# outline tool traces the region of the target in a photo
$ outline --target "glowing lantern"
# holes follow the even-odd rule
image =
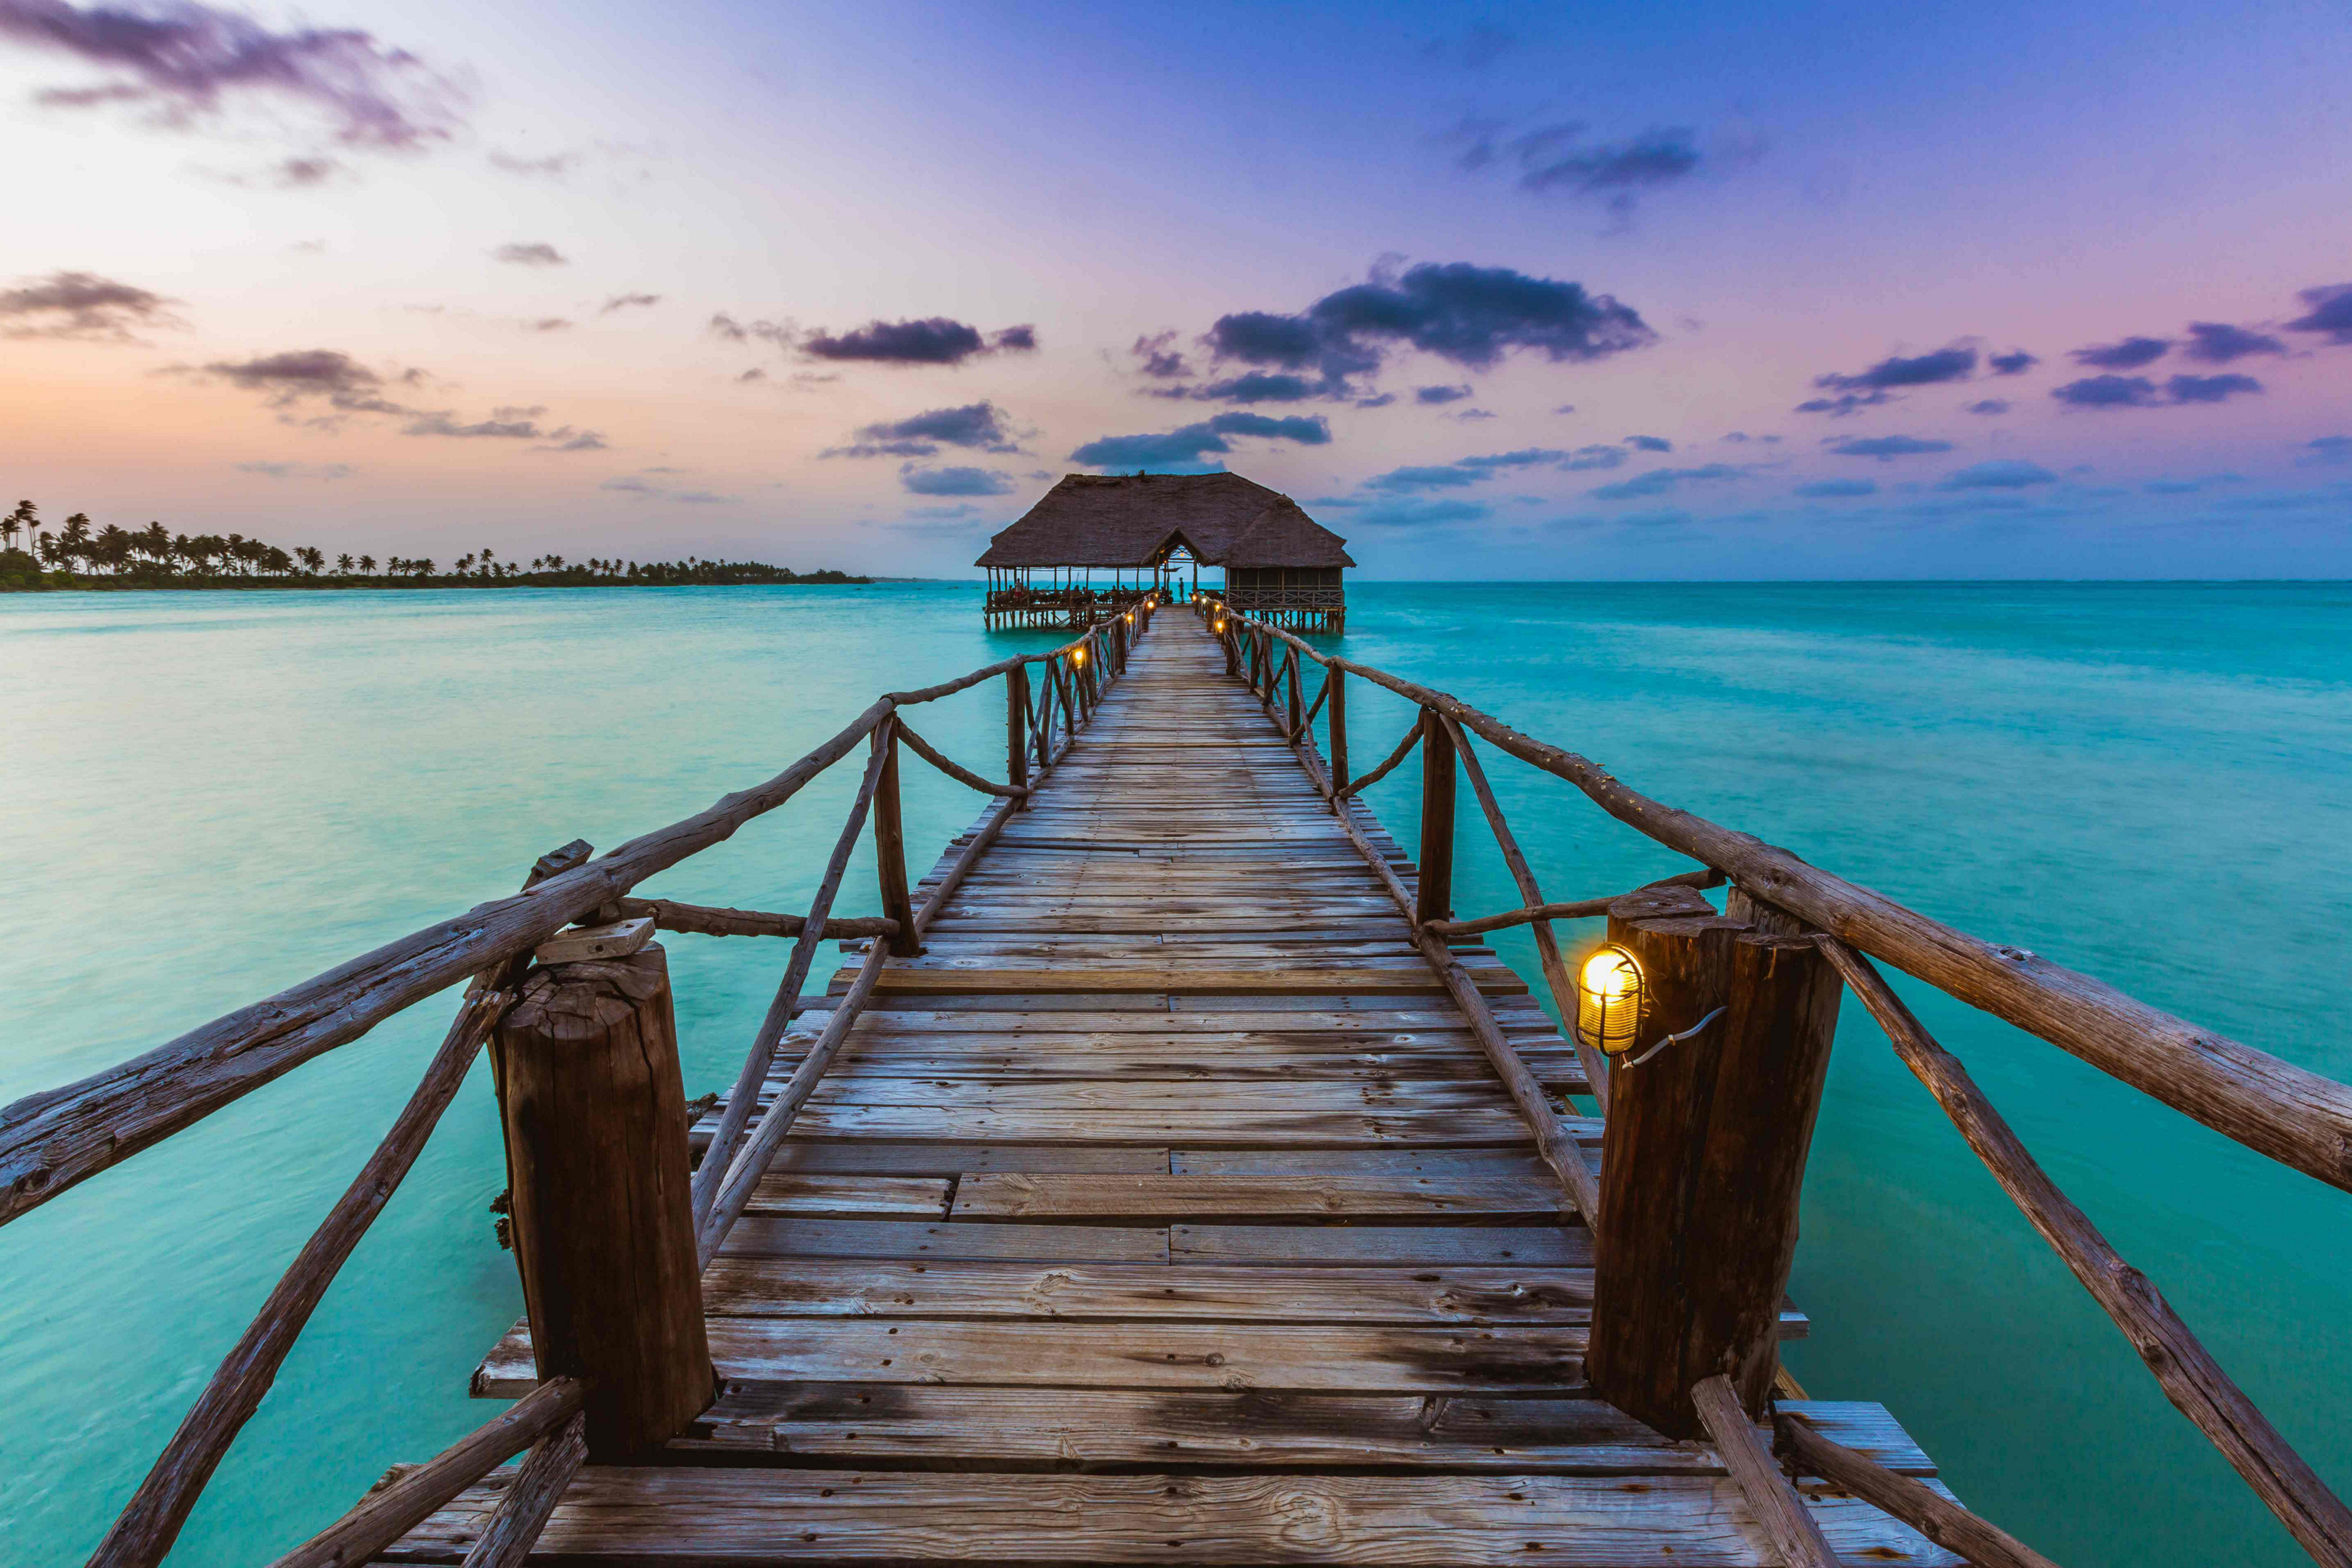
[[[1577,1034],[1588,1044],[1612,1057],[1627,1052],[1634,1046],[1644,998],[1643,974],[1633,956],[1622,947],[1608,944],[1595,951],[1583,963],[1578,977]]]

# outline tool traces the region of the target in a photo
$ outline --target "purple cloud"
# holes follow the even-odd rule
[[[2185,357],[2205,363],[2222,364],[2254,354],[2284,354],[2287,347],[2281,339],[2229,323],[2199,321],[2189,324],[2189,342],[2184,352]]]
[[[59,271],[0,292],[0,337],[131,343],[140,341],[133,329],[178,328],[185,325],[168,307],[178,302],[133,285],[80,271]]]
[[[2121,371],[2136,369],[2152,363],[2168,353],[2172,346],[2172,340],[2145,336],[2129,336],[2111,344],[2095,344],[2073,351],[2068,357],[2087,367],[2109,371]]]
[[[303,28],[277,33],[241,13],[185,0],[156,0],[138,9],[103,5],[82,8],[60,0],[0,0],[0,38],[65,55],[109,72],[115,79],[89,87],[46,89],[37,100],[55,107],[89,107],[110,102],[156,103],[175,127],[218,111],[230,97],[269,96],[299,101],[326,113],[343,143],[409,151],[448,137],[457,122],[455,90],[406,51],[384,47],[365,30]]]

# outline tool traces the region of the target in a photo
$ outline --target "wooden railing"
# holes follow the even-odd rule
[[[516,1102],[515,1064],[499,1052],[535,951],[577,922],[585,952],[642,948],[652,929],[794,938],[785,973],[738,1077],[718,1131],[679,1205],[678,1257],[706,1264],[735,1221],[802,1104],[858,1016],[887,956],[918,952],[921,935],[1009,817],[1060,761],[1151,622],[1153,603],[1117,612],[1051,652],[1014,656],[938,686],[887,695],[776,777],[598,858],[577,840],[541,858],[518,894],[427,927],[104,1072],[0,1109],[0,1225],[16,1217],[461,979],[468,984],[457,1014],[406,1106],[205,1387],[91,1560],[109,1568],[147,1568],[163,1558],[234,1438],[253,1415],[336,1273],[402,1182],[487,1041],[507,1115],[510,1179],[519,1168],[518,1134],[553,1148],[593,1135],[562,1117],[535,1127]],[[599,1392],[593,1375],[548,1377],[538,1391],[429,1462],[374,1491],[328,1531],[280,1560],[279,1568],[361,1563],[507,1458],[531,1450],[488,1531],[466,1561],[475,1568],[520,1564],[596,1437]],[[845,823],[804,917],[631,899],[631,889],[787,802],[865,740],[868,761]],[[966,785],[1002,799],[916,906],[907,879],[898,763],[903,747]],[[949,760],[906,724],[906,710],[1001,677],[1005,681],[1007,783],[999,784]],[[782,1093],[752,1121],[773,1055],[801,1002],[820,941],[874,937],[862,968]],[[831,912],[849,858],[869,819],[877,853],[880,917],[835,920]],[[634,1172],[597,1156],[574,1165],[610,1184],[685,1182],[683,1122],[675,1127],[677,1172]],[[551,1287],[530,1277],[533,1249],[518,1194],[516,1249],[533,1303]],[[708,1352],[687,1392],[689,1417],[709,1403]],[[669,1034],[666,972],[659,983],[657,1030]],[[700,1344],[698,1293],[687,1306]]]
[[[1841,981],[1862,1003],[2014,1202],[2130,1342],[2167,1396],[2209,1438],[2316,1563],[2352,1568],[2352,1514],[2232,1382],[2143,1274],[2130,1267],[2031,1156],[1955,1058],[1932,1038],[1874,967],[1874,958],[2044,1039],[2257,1152],[2332,1185],[2352,1191],[2352,1089],[2150,1006],[2029,952],[1982,942],[1800,860],[1788,851],[1640,795],[1584,757],[1535,740],[1444,691],[1340,658],[1205,595],[1195,609],[1224,647],[1227,672],[1252,689],[1399,909],[1535,1129],[1539,1149],[1594,1229],[1597,1264],[1590,1374],[1598,1392],[1673,1434],[1677,1416],[1712,1436],[1788,1563],[1832,1561],[1772,1467],[1739,1463],[1769,1378],[1770,1340],[1750,1329],[1729,1332],[1687,1299],[1745,1289],[1747,1316],[1778,1302],[1793,1246],[1796,1200]],[[1488,786],[1471,737],[1574,785],[1608,813],[1702,868],[1623,896],[1548,904]],[[1596,1183],[1444,944],[1454,939],[1531,924],[1546,982],[1606,1121],[1602,1177]],[[1615,1073],[1586,1038],[1553,921],[1608,915],[1611,942],[1653,955],[1685,1018],[1717,996],[1731,1009],[1704,1053],[1686,1047],[1662,1060],[1682,1067]],[[2025,1566],[2047,1560],[1934,1492],[1781,1416],[1780,1452],[1980,1563]],[[1467,777],[1523,906],[1479,919],[1454,920],[1451,910],[1455,766]],[[1418,879],[1410,889],[1351,820],[1351,799],[1419,748],[1423,775]],[[1350,677],[1379,686],[1415,705],[1415,721],[1377,768],[1350,776],[1345,702]],[[1769,956],[1769,981],[1694,974],[1704,941],[1733,928]],[[1705,1118],[1705,1145],[1745,1147],[1738,1179],[1693,1195],[1692,1119]],[[1740,1375],[1696,1379],[1642,1350],[1643,1334],[1718,1355]],[[1669,1254],[1705,1251],[1707,1278],[1659,1281]],[[1302,698],[1302,658],[1326,671],[1311,701]],[[1824,1006],[1804,967],[1815,962],[1832,976]],[[1732,883],[1721,914],[1693,889]],[[1324,761],[1311,724],[1327,706],[1330,757]],[[1642,1245],[1665,1224],[1678,1247]],[[1680,1408],[1655,1403],[1660,1375]],[[1663,1215],[1660,1193],[1683,1205]]]

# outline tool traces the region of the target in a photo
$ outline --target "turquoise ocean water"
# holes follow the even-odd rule
[[[536,855],[577,835],[604,849],[777,771],[886,689],[922,684],[1052,637],[982,630],[975,587],[891,584],[863,589],[53,595],[0,597],[0,890],[12,918],[0,970],[0,1101],[92,1071],[439,916],[510,891]],[[1637,788],[1765,837],[1981,936],[2030,948],[2333,1078],[2352,1079],[2343,1005],[2352,952],[2352,584],[1353,585],[1349,655],[1441,686],[1611,767]],[[1960,1496],[2074,1568],[2302,1561],[2012,1209],[1857,1006],[1847,1005],[1811,1165],[1793,1292],[1816,1326],[1789,1361],[1816,1395],[1883,1400],[1934,1453]],[[0,1230],[0,1557],[37,1568],[81,1561],[279,1272],[390,1121],[448,1019],[448,998],[433,1001]],[[1906,983],[1905,989],[2049,1167],[2339,1490],[2352,1488],[2352,1198],[2269,1164],[2046,1046]],[[348,1267],[195,1514],[175,1563],[265,1561],[337,1515],[393,1461],[422,1458],[483,1418],[465,1376],[520,1303],[485,1206],[503,1184],[488,1081],[479,1068],[415,1172]],[[1553,780],[1499,759],[1489,770],[1551,898],[1587,897],[1685,867]],[[790,910],[809,892],[855,775],[845,770],[649,888],[672,897]],[[757,1025],[782,950],[671,936],[688,1094],[721,1085]],[[919,727],[957,757],[1002,770],[1002,695],[992,685],[935,707]],[[978,797],[910,766],[908,835],[919,868],[976,812]],[[1460,908],[1479,912],[1517,901],[1483,834],[1465,825]],[[1402,703],[1351,690],[1357,755],[1374,759],[1406,722]],[[1407,768],[1374,791],[1375,808],[1410,843],[1417,796]]]

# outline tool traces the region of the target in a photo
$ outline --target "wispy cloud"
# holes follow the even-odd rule
[[[85,271],[59,271],[0,292],[0,337],[124,343],[140,342],[140,331],[183,328],[186,325],[169,307],[180,302],[139,287]]]
[[[448,138],[458,122],[462,96],[408,51],[383,45],[371,33],[352,28],[272,30],[244,13],[185,0],[157,0],[138,10],[101,5],[83,8],[60,0],[0,0],[0,40],[73,58],[106,73],[100,84],[44,89],[37,101],[55,107],[80,108],[113,103],[153,105],[166,125],[180,129],[220,111],[229,100],[267,99],[296,102],[323,114],[345,144],[408,151]]]
[[[544,242],[516,242],[499,246],[490,254],[494,259],[506,264],[531,267],[550,267],[568,265],[569,260],[551,245]]]

